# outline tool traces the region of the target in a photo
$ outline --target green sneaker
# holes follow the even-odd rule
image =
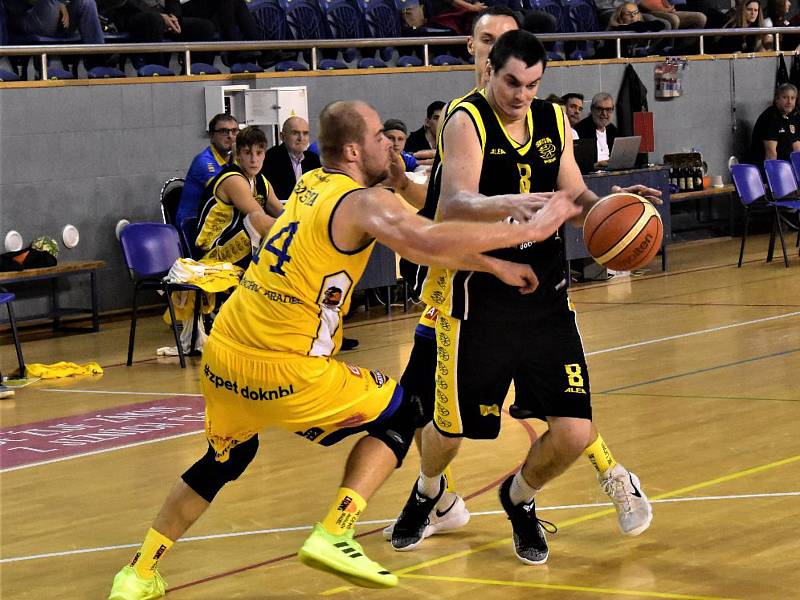
[[[396,586],[398,582],[397,576],[391,573],[379,564],[369,559],[364,553],[360,544],[353,539],[353,530],[342,536],[332,535],[325,531],[320,523],[316,523],[311,534],[304,543],[298,554],[300,561],[310,567],[336,575],[358,586],[372,588],[388,588]]]
[[[154,578],[149,580],[139,577],[132,566],[125,566],[116,574],[108,600],[155,600],[165,596],[167,584],[160,574],[156,571]]]

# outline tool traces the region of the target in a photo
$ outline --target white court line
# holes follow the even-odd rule
[[[25,561],[37,559],[61,557],[82,554],[131,548],[138,548],[141,544],[135,543],[73,550],[7,558],[0,559],[0,564]],[[675,498],[652,500],[651,504],[664,503],[727,500],[800,496],[799,492],[785,492],[750,494]],[[200,536],[185,537],[178,540],[179,543],[257,535],[265,535],[289,532],[311,530],[313,526],[295,526],[297,527],[276,528]],[[607,503],[577,504],[546,507],[537,507],[537,512],[581,508],[600,508],[614,505]],[[390,524],[396,519],[381,519],[383,520],[361,521],[357,525],[362,526]],[[494,511],[472,512],[470,516],[488,516],[506,514],[501,510]]]
[[[24,464],[4,469],[0,469],[0,473],[4,473],[29,468],[70,460],[77,458],[90,456],[118,450],[128,448],[164,441],[197,434],[204,432],[203,428],[196,431],[192,431],[165,437],[128,444],[79,454],[66,456],[34,463]]]
[[[644,346],[671,340],[680,339],[708,333],[712,333],[729,329],[791,317],[800,316],[800,311],[790,313],[757,319],[716,327],[707,329],[664,337],[610,348],[586,353],[585,356],[591,356]]]

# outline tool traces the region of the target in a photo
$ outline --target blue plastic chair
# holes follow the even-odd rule
[[[574,32],[574,27],[567,8],[562,3],[560,0],[524,0],[528,8],[545,12],[553,16],[556,20],[556,27],[558,32],[563,33],[569,33]],[[560,41],[553,42],[553,49],[548,52],[548,60],[561,60],[565,58],[564,42]]]
[[[230,65],[230,71],[232,74],[251,73],[260,73],[265,70],[259,65],[255,63],[249,62],[244,62],[242,63],[238,62]]]
[[[26,375],[26,369],[23,357],[12,304],[15,299],[15,294],[6,291],[0,287],[0,304],[4,304],[7,306],[12,335],[17,357],[19,369],[19,377],[23,379]]]
[[[359,7],[365,18],[367,37],[375,39],[402,38],[401,19],[400,10],[393,0],[357,0]],[[422,61],[416,57],[406,53],[410,50],[406,47],[401,47],[397,62],[398,66],[422,66]],[[395,47],[387,46],[380,50],[380,60],[385,63],[390,60],[394,53]],[[375,64],[359,64],[359,68],[373,68]]]
[[[330,37],[322,11],[316,1],[308,0],[279,0],[279,4],[284,11],[289,29],[294,39],[301,40],[330,39]],[[304,50],[303,54],[308,65],[312,62],[310,52]],[[328,57],[324,57],[330,60],[335,60]]]
[[[162,65],[154,64],[147,64],[137,70],[137,75],[140,77],[175,76],[175,73],[169,68]]]
[[[782,160],[765,160],[764,165],[765,171],[772,198],[772,204],[780,211],[793,213],[798,219],[798,235],[796,245],[800,245],[800,185],[797,180],[791,162]]]
[[[134,286],[131,325],[126,366],[132,365],[136,325],[138,313],[138,295],[141,290],[153,290],[165,292],[162,297],[167,303],[181,368],[185,368],[186,364],[178,330],[171,293],[175,291],[195,291],[194,326],[191,343],[191,352],[195,349],[197,331],[200,321],[201,289],[194,285],[174,283],[167,283],[164,279],[175,261],[183,256],[178,232],[174,226],[160,223],[131,223],[120,232],[120,242],[127,267]]]
[[[217,75],[221,73],[218,68],[208,63],[197,62],[191,64],[191,73],[194,75]]]
[[[731,172],[737,193],[744,207],[744,224],[738,264],[741,268],[745,244],[748,233],[749,220],[751,211],[760,206],[764,206],[771,210],[773,217],[773,224],[767,256],[767,262],[771,262],[773,257],[775,232],[776,226],[780,232],[786,268],[788,265],[788,258],[786,254],[780,222],[780,218],[777,207],[773,205],[764,186],[758,167],[748,164],[737,164],[731,166]]]
[[[597,15],[597,9],[593,0],[569,0],[568,9],[568,14],[574,31],[579,32],[594,32],[601,31]],[[583,41],[577,43],[576,49],[570,53],[570,59],[575,60],[582,60],[593,57],[595,53],[594,43],[590,41]]]
[[[87,75],[89,79],[123,78],[126,76],[124,72],[115,67],[103,66],[99,66],[88,70]]]

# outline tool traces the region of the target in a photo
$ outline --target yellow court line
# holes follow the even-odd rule
[[[660,592],[651,592],[635,590],[629,590],[568,585],[534,583],[521,581],[510,581],[444,576],[416,575],[407,575],[406,578],[413,579],[489,585],[565,591],[610,595],[616,595],[684,600],[736,600],[728,597],[702,596]]]
[[[791,457],[743,470],[657,495],[651,498],[655,500],[677,496],[681,494],[726,482],[796,462],[800,460],[800,454]],[[406,575],[412,572],[478,553],[510,542],[510,538],[506,537],[471,549],[445,555],[441,557],[419,563],[393,572],[398,575]],[[556,523],[557,527],[561,529],[584,522],[597,519],[615,513],[613,507],[564,521]],[[352,586],[341,586],[324,591],[321,595],[332,595],[349,590]]]

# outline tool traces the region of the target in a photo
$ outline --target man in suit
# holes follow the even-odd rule
[[[614,99],[609,93],[601,92],[593,97],[591,103],[591,114],[579,122],[575,128],[580,139],[596,139],[597,157],[595,164],[595,169],[607,166],[609,157],[617,134],[617,127],[611,123],[614,111]]]
[[[310,131],[308,122],[300,117],[294,116],[289,118],[284,122],[280,135],[282,143],[267,151],[262,173],[271,184],[279,200],[287,200],[300,176],[308,171],[321,167],[319,157],[312,152],[308,151]]]

